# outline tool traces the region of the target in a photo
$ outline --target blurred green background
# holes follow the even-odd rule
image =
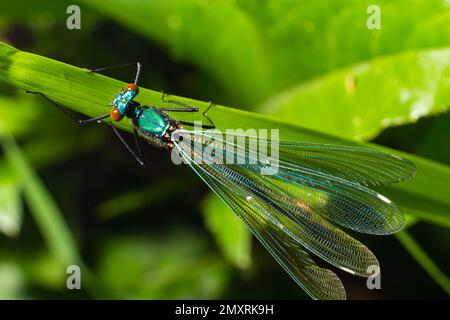
[[[0,39],[18,48],[78,66],[91,68],[140,61],[144,66],[142,85],[147,88],[271,115],[291,124],[358,141],[370,141],[414,154],[441,164],[441,170],[450,173],[450,116],[447,112],[450,104],[450,1],[388,0],[342,0],[87,0],[83,1],[17,0],[2,6],[0,14]],[[106,126],[79,127],[53,106],[0,82],[0,134],[18,140],[5,139],[0,160],[0,298],[109,298],[165,299],[188,298],[308,298],[221,202],[213,196],[189,168],[173,165],[165,151],[146,148],[150,165],[141,169]],[[409,212],[407,229],[396,236],[380,237],[355,235],[377,255],[382,267],[382,290],[367,290],[365,279],[353,277],[333,268],[342,280],[350,299],[446,298],[450,295],[449,271],[450,267],[449,246],[450,189],[431,190],[442,203],[419,198],[411,199],[424,216],[439,211],[448,215],[441,219],[422,219]],[[66,289],[66,262],[81,257],[84,265],[81,291]],[[81,30],[69,30],[66,26],[67,6],[77,4],[81,10]],[[380,8],[381,29],[371,30],[366,23],[374,12],[366,12],[371,4]],[[107,74],[127,82],[132,78],[134,70],[116,70]],[[449,176],[436,176],[448,186]]]

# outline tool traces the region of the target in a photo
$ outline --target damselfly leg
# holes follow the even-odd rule
[[[145,167],[146,165],[146,158],[141,139],[135,127],[133,127],[133,134],[135,142],[137,152],[132,149],[131,147],[120,133],[115,126],[111,125],[110,125],[116,135],[123,144],[141,166]]]
[[[197,107],[194,107],[182,102],[175,100],[165,99],[165,94],[163,90],[161,100],[164,103],[170,103],[178,105],[182,107],[183,108],[159,108],[160,110],[170,112],[197,112],[199,111]],[[200,126],[204,129],[215,129],[216,127],[214,123],[211,118],[207,115],[207,113],[211,108],[214,104],[210,101],[208,106],[206,110],[203,112],[203,116],[208,120],[209,124]],[[181,123],[187,125],[194,126],[194,123],[190,122],[182,121],[178,121]]]
[[[55,106],[69,116],[72,120],[81,125],[83,124],[82,120],[78,118],[64,106],[51,99],[47,96],[44,94],[40,92],[38,92],[26,90],[26,93],[34,94],[39,96],[41,97]]]
[[[133,83],[136,85],[139,85],[139,80],[140,80],[142,64],[139,62],[135,62],[137,63],[129,63],[116,65],[103,67],[92,69],[86,69],[90,72],[93,72],[98,73],[102,71],[127,67],[132,66],[136,66],[136,75],[135,75]]]

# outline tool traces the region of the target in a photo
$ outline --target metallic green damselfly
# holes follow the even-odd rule
[[[342,283],[335,273],[316,264],[307,251],[335,266],[350,273],[365,277],[370,276],[372,271],[380,266],[373,253],[365,246],[340,229],[342,227],[363,233],[378,235],[385,235],[397,232],[404,226],[405,220],[399,207],[386,197],[370,189],[370,187],[395,183],[410,179],[415,173],[415,165],[408,160],[392,154],[365,148],[322,144],[276,141],[278,153],[276,171],[273,175],[260,173],[274,160],[269,157],[262,158],[246,144],[242,145],[236,142],[240,136],[232,134],[222,138],[213,131],[214,124],[205,112],[204,116],[210,124],[194,130],[183,130],[183,125],[193,125],[172,118],[165,112],[198,112],[198,108],[173,100],[166,100],[163,94],[162,103],[172,103],[174,107],[145,106],[134,100],[137,95],[141,67],[138,62],[135,80],[114,97],[110,114],[78,122],[82,124],[110,118],[114,121],[120,121],[125,117],[131,118],[136,144],[136,149],[129,145],[113,125],[113,130],[141,165],[146,164],[141,138],[159,147],[174,151],[181,157],[222,200],[226,202],[294,280],[300,286],[312,297],[318,299],[345,299],[346,295]],[[229,163],[225,161],[218,162],[211,154],[203,152],[213,146],[216,152],[221,151],[238,161]],[[250,137],[270,147],[275,143],[271,139]],[[63,106],[38,93],[73,117]],[[108,67],[90,71],[103,71]]]

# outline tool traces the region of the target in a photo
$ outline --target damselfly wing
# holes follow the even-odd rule
[[[336,224],[359,232],[380,235],[395,233],[403,227],[405,222],[401,210],[392,201],[367,187],[378,185],[386,185],[408,179],[415,174],[415,167],[412,162],[392,154],[365,148],[280,141],[277,174],[260,174],[267,161],[256,159],[258,154],[244,146],[231,142],[228,135],[225,141],[209,131],[197,131],[179,130],[173,136],[174,145],[181,156],[216,194],[227,203],[288,273],[311,297],[318,299],[345,299],[345,291],[338,277],[331,271],[317,266],[305,249],[338,268],[359,276],[369,276],[372,269],[380,265],[373,253],[365,246],[341,230]],[[201,151],[211,149],[212,144],[216,153],[222,148],[224,153],[234,152],[234,163],[220,163],[213,155]],[[271,145],[271,140],[264,140],[267,144]],[[193,147],[200,142],[201,147]]]

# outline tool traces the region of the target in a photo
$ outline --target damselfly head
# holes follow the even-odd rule
[[[136,93],[136,95],[139,89],[137,85],[133,83],[130,83],[130,85],[129,83],[125,89],[125,91],[135,91]]]
[[[122,120],[123,116],[120,111],[117,107],[113,107],[110,113],[110,116],[113,121],[118,121]]]

